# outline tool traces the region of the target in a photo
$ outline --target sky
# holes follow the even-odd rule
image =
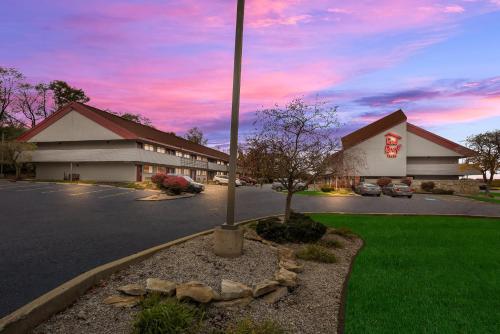
[[[500,128],[500,0],[457,0],[453,1],[407,0],[348,1],[306,0],[246,0],[240,121],[241,138],[251,133],[255,110],[284,104],[294,98],[301,97],[312,103],[318,100],[337,106],[342,128],[338,134],[345,134],[401,108],[411,122],[460,143],[469,135]],[[210,145],[226,145],[229,139],[236,0],[163,0],[71,0],[0,0],[0,42],[0,66],[17,68],[32,82],[63,80],[84,90],[95,107],[120,112],[139,113],[151,119],[156,128],[181,134],[192,126],[200,127],[208,137]]]

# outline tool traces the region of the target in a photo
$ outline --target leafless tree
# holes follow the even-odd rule
[[[14,109],[15,111],[23,114],[25,118],[29,121],[32,128],[36,125],[37,121],[40,117],[41,105],[40,97],[38,92],[34,86],[27,83],[22,83],[19,87],[16,96]]]
[[[24,76],[17,70],[13,68],[8,68],[0,67],[0,124],[8,118],[9,112],[15,99],[15,94],[19,86],[24,80]]]
[[[256,133],[248,139],[265,152],[265,158],[270,160],[272,167],[267,172],[269,177],[281,183],[287,192],[285,210],[285,221],[289,221],[291,210],[292,195],[299,190],[297,184],[301,179],[308,185],[325,172],[328,166],[328,158],[338,149],[338,141],[334,134],[340,125],[337,119],[337,107],[327,107],[326,103],[317,101],[312,106],[300,98],[296,98],[283,107],[277,105],[273,108],[257,111]]]
[[[335,153],[330,159],[330,165],[326,173],[340,179],[349,181],[351,177],[356,177],[354,176],[359,175],[361,170],[366,167],[366,155],[364,151],[360,149],[352,148],[348,150],[342,150]]]
[[[10,141],[2,144],[0,142],[0,150],[3,154],[4,160],[5,163],[10,164],[15,168],[16,172],[16,179],[19,179],[22,166],[27,162],[31,161],[31,152],[36,149],[36,145],[32,143],[14,141]]]

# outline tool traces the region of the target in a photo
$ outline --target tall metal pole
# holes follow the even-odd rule
[[[245,0],[238,0],[237,7],[236,33],[235,40],[234,64],[233,81],[232,104],[231,124],[230,143],[229,179],[228,184],[227,211],[226,223],[222,225],[225,228],[231,229],[235,228],[234,224],[235,218],[235,187],[236,175],[237,159],[239,115],[240,96],[241,76],[242,50],[244,13]]]
[[[3,168],[4,160],[4,155],[3,148],[1,153],[0,168],[0,178],[4,178]],[[2,129],[1,141],[2,147],[4,144],[4,132]]]

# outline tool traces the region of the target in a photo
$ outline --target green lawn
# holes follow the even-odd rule
[[[365,245],[356,259],[348,286],[345,333],[500,333],[500,219],[424,216],[383,216],[316,214],[313,219],[334,227],[349,227],[363,238]]]
[[[469,198],[481,201],[487,202],[500,204],[500,193],[491,192],[490,195],[494,196],[492,197],[487,197],[486,195],[482,194],[480,194],[472,196],[468,196]]]

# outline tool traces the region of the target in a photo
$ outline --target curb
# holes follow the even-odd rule
[[[72,304],[89,289],[94,286],[100,281],[109,277],[114,273],[127,267],[135,263],[142,261],[160,251],[188,241],[192,239],[212,233],[216,229],[210,229],[171,241],[97,267],[90,270],[66,282],[32,301],[4,317],[0,319],[0,334],[16,334],[27,333],[41,323],[49,318],[53,315],[63,310]],[[277,215],[270,215],[268,216],[255,218],[241,221],[236,223],[236,225],[243,225],[256,220],[272,217]]]

